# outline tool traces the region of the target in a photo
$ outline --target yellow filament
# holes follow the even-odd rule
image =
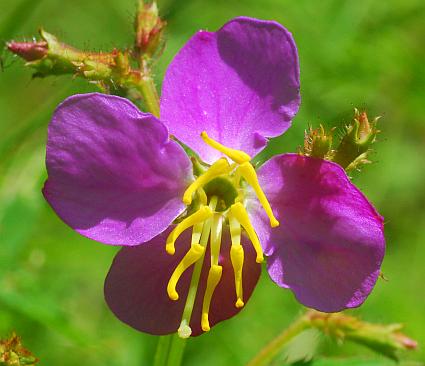
[[[201,206],[199,210],[179,223],[169,235],[166,241],[166,249],[167,253],[173,255],[175,252],[175,242],[182,232],[188,228],[196,224],[204,221],[213,215],[213,211],[207,206]]]
[[[201,136],[205,143],[229,157],[230,159],[239,164],[240,164],[251,161],[251,157],[247,154],[245,152],[227,147],[214,140],[209,137],[205,131],[201,133]]]
[[[236,294],[237,300],[235,304],[236,307],[239,308],[244,306],[243,297],[242,272],[244,260],[244,252],[243,248],[240,243],[241,239],[241,228],[239,223],[234,216],[230,214],[229,217],[229,222],[231,238],[232,244],[230,252],[231,261],[234,272]]]
[[[242,176],[254,190],[258,198],[266,213],[269,218],[271,227],[275,227],[279,226],[279,221],[275,217],[272,211],[270,204],[267,199],[258,181],[258,178],[254,168],[249,162],[241,164],[238,168],[238,170]]]
[[[256,262],[259,263],[263,262],[264,258],[263,257],[263,252],[257,235],[251,223],[248,215],[243,205],[239,201],[231,206],[230,211],[231,215],[233,215],[239,223],[240,223],[247,233],[252,243],[257,255],[256,258]]]
[[[243,297],[242,276],[242,272],[244,260],[244,251],[242,245],[232,245],[230,252],[231,260],[234,271],[236,292],[237,300],[235,304],[236,307],[239,308],[244,306]]]
[[[176,286],[181,276],[185,270],[197,261],[204,255],[205,247],[199,244],[192,244],[192,246],[175,269],[168,283],[167,287],[167,291],[168,295],[171,300],[178,300],[179,296],[176,290]]]
[[[188,187],[184,193],[183,197],[183,201],[186,205],[190,205],[192,201],[192,197],[195,192],[206,184],[213,179],[219,176],[224,174],[228,174],[232,169],[228,162],[224,157],[213,164],[205,173],[201,175]]]
[[[222,229],[222,218],[221,214],[217,213],[213,215],[213,218],[211,232],[211,238],[210,242],[211,248],[210,247],[211,255],[211,265],[217,265],[220,252],[221,241]]]
[[[207,281],[207,284],[203,301],[201,321],[201,326],[203,331],[209,331],[210,329],[209,321],[208,317],[210,305],[213,293],[221,278],[222,274],[222,266],[216,265],[212,265],[210,268]]]

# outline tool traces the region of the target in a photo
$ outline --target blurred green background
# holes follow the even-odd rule
[[[273,141],[265,155],[295,150],[303,142],[303,131],[309,125],[342,126],[351,119],[353,107],[367,108],[371,115],[382,115],[380,140],[372,157],[373,163],[354,175],[354,181],[370,199],[386,219],[387,255],[382,269],[388,281],[379,280],[373,293],[361,308],[351,312],[368,321],[405,323],[405,332],[425,345],[425,31],[425,2],[421,0],[361,0],[353,1],[331,0],[239,0],[197,0],[175,1],[159,1],[163,16],[169,21],[167,47],[156,71],[159,83],[168,63],[179,48],[199,28],[215,30],[232,17],[243,15],[279,21],[292,32],[297,43],[301,62],[302,105],[291,129],[284,136]],[[23,337],[24,344],[42,360],[42,365],[151,365],[157,338],[134,331],[113,317],[103,301],[103,281],[117,248],[101,245],[79,236],[59,220],[44,201],[40,192],[45,177],[44,150],[47,123],[55,106],[68,95],[96,89],[82,80],[63,77],[31,80],[31,73],[19,60],[5,53],[0,78],[0,339],[14,330]],[[30,39],[41,26],[66,42],[81,48],[100,50],[131,46],[133,37],[133,14],[136,8],[135,0],[23,0],[1,0],[0,5],[0,39]],[[302,311],[290,291],[280,290],[264,274],[250,302],[241,315],[219,325],[211,332],[188,342],[183,365],[243,365]],[[313,335],[304,339],[303,350],[329,355],[375,356],[363,348],[351,344],[341,347]],[[408,359],[425,360],[425,350],[421,346],[418,351],[403,355]]]

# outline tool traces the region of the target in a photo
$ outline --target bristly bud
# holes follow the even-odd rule
[[[138,12],[136,16],[135,26],[136,30],[135,49],[138,56],[146,55],[152,57],[157,52],[161,45],[162,41],[162,35],[166,25],[166,22],[159,17],[158,8],[155,1],[150,1],[146,2],[143,0],[139,0]]]
[[[359,112],[356,108],[355,111],[353,121],[347,126],[346,126],[344,134],[339,145],[336,149],[332,160],[340,165],[347,171],[355,169],[364,164],[371,163],[368,159],[368,155],[371,151],[371,145],[376,141],[376,136],[379,132],[376,127],[378,121],[380,117],[375,118],[373,121],[369,121],[366,112]]]
[[[366,346],[374,351],[392,359],[397,360],[397,351],[404,350],[411,350],[417,348],[417,342],[411,339],[401,332],[402,325],[398,324],[391,324],[387,325],[377,324],[362,321],[354,317],[339,313],[328,314],[315,311],[310,311],[307,316],[312,326],[317,329],[339,341],[348,340]]]
[[[9,51],[21,57],[27,61],[33,61],[41,59],[46,56],[48,51],[48,47],[47,42],[43,41],[37,42],[18,42],[12,41],[7,43],[7,47]]]
[[[304,144],[303,148],[301,152],[302,155],[314,157],[328,160],[332,160],[331,159],[333,152],[332,148],[333,134],[334,129],[332,129],[328,132],[326,132],[322,124],[318,128],[314,129],[311,127],[305,131],[304,140]]]
[[[38,359],[37,359],[27,350],[22,346],[20,339],[16,334],[12,334],[11,338],[4,340],[0,340],[0,365],[9,366],[34,366],[38,363]]]

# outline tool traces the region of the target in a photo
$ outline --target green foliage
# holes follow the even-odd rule
[[[422,0],[352,1],[328,0],[317,1],[305,0],[180,1],[165,0],[158,3],[168,23],[167,34],[168,42],[162,59],[155,65],[158,84],[173,55],[195,31],[201,28],[215,30],[233,16],[244,15],[280,21],[293,33],[297,43],[301,62],[302,108],[287,134],[274,140],[260,158],[287,151],[294,151],[303,143],[303,134],[309,123],[314,127],[326,121],[325,129],[338,124],[341,129],[351,120],[353,106],[368,110],[370,116],[381,115],[376,153],[371,156],[373,163],[354,176],[354,181],[386,218],[387,252],[383,270],[389,281],[380,281],[369,299],[355,314],[372,322],[406,324],[405,332],[425,345],[425,321],[423,283],[425,276],[425,201],[423,157],[425,153],[424,60],[425,4]],[[103,301],[102,282],[116,249],[95,243],[75,234],[55,216],[40,196],[44,173],[43,157],[47,123],[54,108],[66,95],[97,90],[84,81],[65,77],[32,80],[30,71],[12,56],[3,54],[0,78],[0,335],[5,336],[14,330],[22,336],[25,345],[47,365],[73,366],[82,363],[93,366],[150,365],[153,361],[157,338],[132,331],[112,316]],[[54,0],[32,1],[1,0],[0,5],[0,39],[28,40],[41,25],[71,45],[96,51],[110,51],[115,47],[131,47],[133,40],[132,15],[136,8],[136,0],[101,0],[66,2]],[[251,300],[239,316],[218,326],[212,332],[188,341],[183,365],[243,365],[295,318],[300,307],[291,294],[272,284],[265,273]],[[358,345],[336,347],[334,342],[321,341],[316,351],[337,360],[312,361],[313,366],[343,365],[340,356],[351,355],[356,360],[374,358],[373,354]],[[392,361],[343,361],[350,365],[391,366]],[[410,359],[424,360],[424,347],[408,355]]]

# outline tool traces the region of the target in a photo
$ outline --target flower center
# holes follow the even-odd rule
[[[213,294],[222,277],[222,267],[219,260],[223,223],[227,224],[230,230],[231,242],[230,258],[234,272],[235,292],[236,297],[235,306],[239,308],[244,306],[242,272],[244,260],[244,249],[241,243],[242,228],[250,240],[256,252],[256,262],[260,264],[263,260],[263,252],[257,235],[251,223],[244,203],[245,199],[244,195],[247,184],[251,186],[269,218],[271,227],[277,227],[279,223],[274,216],[270,205],[260,185],[254,168],[250,162],[250,156],[242,151],[229,148],[210,138],[205,131],[200,135],[206,144],[221,152],[235,162],[230,165],[226,158],[219,159],[195,180],[184,192],[183,201],[188,206],[196,202],[197,211],[184,219],[175,227],[166,240],[166,252],[172,256],[175,252],[174,243],[184,230],[192,227],[191,247],[175,269],[167,285],[167,292],[170,299],[177,301],[179,296],[176,290],[177,283],[185,270],[194,265],[193,272],[178,334],[184,339],[191,335],[190,321],[195,300],[207,246],[209,240],[211,260],[203,302],[201,320],[202,331],[209,331],[210,327],[208,315]]]

